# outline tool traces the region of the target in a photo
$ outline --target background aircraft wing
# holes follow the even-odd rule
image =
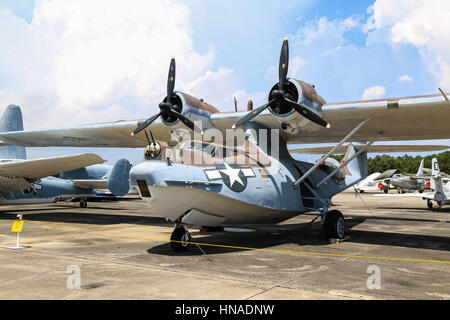
[[[427,193],[419,193],[415,192],[413,193],[395,194],[378,194],[373,196],[376,197],[401,197],[399,198],[406,197],[419,197],[421,198],[434,200],[435,192]]]
[[[32,160],[13,161],[0,163],[0,176],[7,177],[12,177],[12,176],[30,179],[37,179],[81,168],[88,166],[105,162],[102,158],[97,155],[90,153],[75,155]]]
[[[284,119],[273,115],[267,110],[251,120],[260,123],[271,129],[279,129],[289,144],[326,143],[338,142],[354,128],[364,120],[370,119],[351,140],[356,141],[369,141],[381,134],[379,141],[443,139],[450,138],[450,102],[446,101],[442,95],[425,96],[329,104],[323,105],[323,117],[332,126],[329,130],[311,122],[302,127],[294,134],[287,133],[280,129]],[[96,124],[70,127],[61,129],[51,129],[4,133],[0,134],[0,141],[11,145],[34,146],[112,147],[145,147],[147,143],[144,132],[131,137],[131,132],[145,120],[121,121],[110,123]],[[229,129],[241,118],[249,112],[233,112],[229,113],[211,113],[210,120],[214,127],[224,132]],[[172,128],[165,126],[159,118],[149,126],[156,140],[167,143],[171,141],[170,133]]]

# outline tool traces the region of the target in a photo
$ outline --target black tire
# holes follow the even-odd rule
[[[81,200],[79,204],[81,208],[86,208],[87,206],[87,202],[85,200]]]
[[[365,190],[361,190],[359,191],[361,194],[365,193]]]
[[[325,235],[327,240],[331,239],[329,238],[336,239],[343,239],[345,236],[345,221],[343,216],[341,212],[337,210],[333,210],[327,213],[324,227],[325,229]]]
[[[385,194],[388,194],[389,190],[387,189],[385,189],[383,190]]]
[[[176,252],[180,252],[187,251],[190,245],[191,238],[189,232],[183,227],[176,227],[173,232],[171,236],[171,240],[170,244],[172,249]]]
[[[431,200],[429,199],[427,199],[427,205],[428,209],[432,210],[433,208],[433,204]]]

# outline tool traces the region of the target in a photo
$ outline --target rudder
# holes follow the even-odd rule
[[[20,107],[15,105],[9,105],[0,120],[0,132],[23,131],[23,122],[22,113]],[[26,159],[26,151],[25,147],[19,146],[5,146],[0,148],[0,159]]]
[[[129,182],[129,174],[131,167],[131,163],[125,159],[121,159],[116,162],[111,171],[108,178],[107,184],[109,189],[113,195],[118,196],[122,196],[126,195],[129,191],[130,187]]]

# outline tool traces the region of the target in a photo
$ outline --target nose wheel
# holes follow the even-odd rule
[[[327,240],[332,239],[344,239],[345,235],[345,221],[343,216],[341,212],[337,210],[333,210],[327,213],[326,213],[324,225],[325,236]]]
[[[173,231],[171,236],[171,240],[170,244],[173,251],[178,252],[180,252],[187,251],[190,245],[191,240],[191,236],[187,229],[184,225],[177,225]]]

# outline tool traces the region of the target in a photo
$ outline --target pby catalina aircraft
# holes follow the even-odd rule
[[[430,188],[433,192],[423,193],[414,193],[394,195],[374,195],[377,196],[406,197],[420,197],[427,201],[427,207],[431,210],[437,208],[439,211],[445,205],[450,205],[450,182],[444,183],[444,179],[439,167],[438,161],[435,157],[432,161],[432,170],[430,184]]]
[[[97,155],[89,154],[32,160],[26,160],[26,151],[24,147],[14,146],[2,146],[0,150],[0,204],[18,204],[49,203],[73,197],[80,198],[80,207],[87,207],[85,197],[97,195],[95,189],[109,189],[114,195],[125,195],[129,189],[129,177],[130,163],[125,159],[121,159],[109,170],[107,175],[99,176],[97,175],[106,171],[110,166],[100,165],[104,160]],[[12,131],[23,130],[22,114],[19,106],[9,105],[0,121],[0,131]]]
[[[345,222],[341,212],[328,209],[333,206],[332,197],[367,177],[367,149],[376,141],[440,139],[449,138],[450,103],[446,94],[394,99],[328,104],[318,94],[314,86],[303,81],[287,78],[289,58],[288,42],[286,38],[282,46],[279,67],[279,80],[269,92],[268,103],[254,110],[250,106],[248,111],[223,113],[203,101],[174,89],[175,81],[175,59],[171,61],[168,78],[167,95],[159,105],[160,112],[146,120],[124,121],[64,128],[0,134],[0,138],[4,143],[27,146],[124,147],[145,147],[145,160],[130,171],[131,184],[139,186],[140,195],[151,205],[153,211],[175,223],[171,244],[175,252],[188,249],[190,236],[187,227],[216,226],[262,223],[276,223],[306,212],[319,212],[326,236],[330,238],[343,238],[345,234]],[[288,144],[331,143],[338,143],[315,164],[293,160],[287,148]],[[364,144],[349,145],[342,164],[327,158],[347,141],[368,142]],[[180,144],[180,137],[187,138]],[[186,128],[191,129],[185,137]],[[152,138],[148,138],[147,127]],[[226,136],[227,144],[221,139]]]

